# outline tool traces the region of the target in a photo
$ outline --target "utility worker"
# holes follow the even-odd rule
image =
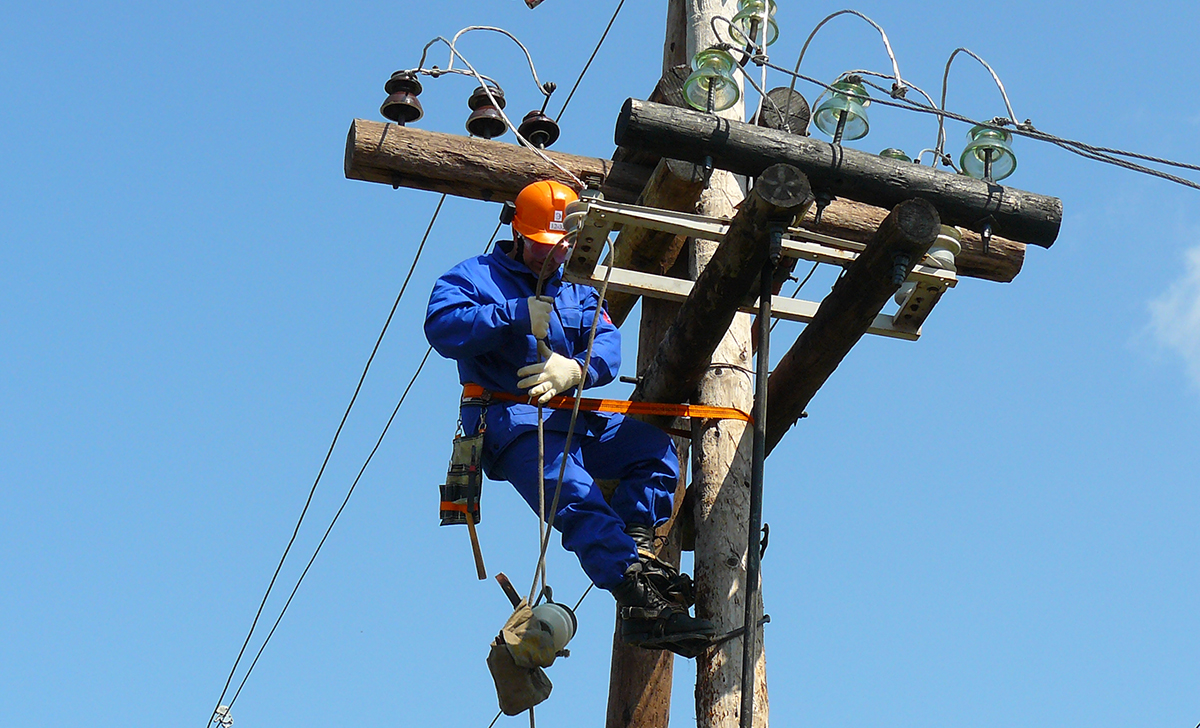
[[[429,343],[443,356],[455,360],[464,390],[460,418],[467,436],[485,425],[482,464],[489,478],[510,481],[534,511],[538,512],[538,409],[534,403],[548,404],[554,396],[610,382],[616,377],[620,362],[620,336],[593,287],[563,282],[559,270],[566,256],[564,219],[567,205],[578,198],[571,189],[555,181],[535,181],[516,197],[512,241],[499,242],[493,252],[461,262],[437,281],[430,297],[424,329]],[[617,414],[579,411],[561,484],[557,484],[572,411],[546,407],[544,419],[544,507],[549,520],[556,484],[560,491],[552,525],[561,532],[563,547],[577,555],[586,574],[596,585],[611,592],[621,607],[623,640],[642,647],[675,649],[707,641],[715,633],[711,622],[690,617],[691,579],[653,557],[654,528],[669,519],[678,473],[678,459],[671,438],[653,426]],[[596,479],[620,480],[610,502],[606,502]],[[589,334],[595,317],[599,316],[589,365],[584,369]]]

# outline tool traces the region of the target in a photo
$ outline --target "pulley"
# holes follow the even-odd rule
[[[505,108],[506,103],[503,92],[498,86],[478,86],[468,100],[468,106],[472,111],[466,123],[466,130],[473,136],[490,139],[500,136],[505,133],[507,126],[499,110]],[[489,96],[488,91],[495,100],[495,106]]]
[[[422,87],[415,74],[408,71],[396,71],[385,84],[385,91],[388,95],[380,108],[380,112],[383,117],[400,125],[419,120],[423,115],[423,109],[417,97],[422,91]]]

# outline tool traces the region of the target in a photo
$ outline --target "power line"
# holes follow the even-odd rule
[[[899,102],[887,98],[871,98],[872,103],[935,115],[973,125],[998,126],[1013,125],[1013,134],[1057,145],[1080,156],[1156,177],[1195,189],[1200,190],[1200,183],[1120,159],[1114,155],[1126,156],[1177,167],[1200,171],[1200,166],[1142,155],[1137,153],[1092,146],[1083,142],[1062,138],[1036,129],[1028,122],[1020,123],[1007,119],[997,119],[984,123],[956,113],[937,108],[924,106],[914,101],[902,98]],[[764,59],[760,59],[764,65],[794,77],[853,98],[860,98],[856,93],[835,89],[821,81],[770,63]]]
[[[620,0],[609,22],[592,53],[575,82],[556,118],[556,123],[560,120],[572,98],[605,40],[618,15],[624,4],[625,0]]]
[[[248,669],[229,704],[231,709],[262,654],[291,603],[299,588],[356,488],[369,464],[375,455],[413,385],[421,372],[432,351],[432,347],[429,347],[405,389],[378,439],[351,485],[345,497],[292,590],[281,611]]]
[[[207,725],[211,723],[226,694],[259,620],[285,561],[296,539],[321,479],[338,441],[341,432],[356,401],[369,370],[383,340],[414,271],[422,251],[447,195],[443,193],[440,198],[416,253],[413,263],[373,348],[347,407],[336,430],[333,438],[309,493],[296,525],[271,579],[257,610],[249,631],[242,645]]]
[[[247,670],[227,707],[232,708],[251,674],[289,607],[293,599],[344,509],[394,421],[407,396],[423,369],[432,351],[431,345],[425,353],[378,438],[349,489],[344,499],[293,588],[279,614]],[[444,199],[444,194],[427,230],[401,291],[401,297],[414,270],[422,248]],[[485,254],[491,246],[500,230],[501,224],[497,224],[485,248]]]

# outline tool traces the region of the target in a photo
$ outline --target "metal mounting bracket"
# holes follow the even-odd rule
[[[601,200],[589,200],[576,235],[576,241],[565,267],[564,277],[570,281],[599,287],[608,275],[609,290],[677,301],[686,300],[692,289],[692,281],[619,268],[609,269],[598,260],[612,232],[625,226],[634,226],[716,241],[722,241],[731,223],[723,219]],[[944,292],[958,283],[955,272],[940,268],[933,258],[926,256],[913,270],[907,280],[917,284],[896,314],[878,314],[867,333],[908,340],[918,340],[923,323]],[[852,263],[865,248],[864,244],[793,227],[787,230],[782,240],[782,254],[792,258],[845,267]],[[772,297],[772,317],[805,323],[811,321],[821,303],[776,295]],[[747,313],[756,313],[758,305],[756,300],[740,308]]]

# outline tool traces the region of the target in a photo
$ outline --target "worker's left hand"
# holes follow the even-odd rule
[[[523,377],[518,383],[519,388],[528,389],[527,393],[531,399],[537,398],[538,404],[544,404],[556,395],[580,384],[583,378],[582,368],[578,361],[562,356],[547,349],[543,343],[539,342],[539,351],[548,358],[544,361],[521,368],[517,373],[518,377]]]

